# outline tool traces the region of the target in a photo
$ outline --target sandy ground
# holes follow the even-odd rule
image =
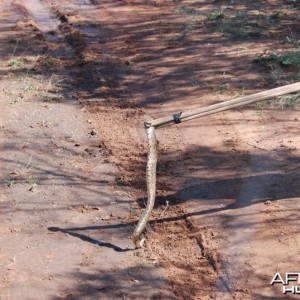
[[[2,32],[2,44],[7,47],[7,56],[3,58],[1,66],[2,79],[0,84],[1,126],[1,263],[0,299],[129,299],[154,298],[158,295],[170,295],[162,290],[166,284],[163,273],[156,260],[143,252],[134,250],[130,237],[133,230],[132,215],[130,203],[135,200],[116,184],[117,168],[109,162],[110,152],[105,146],[103,139],[85,109],[72,95],[70,85],[63,95],[58,92],[60,88],[59,82],[64,83],[66,72],[60,72],[61,64],[54,70],[47,70],[48,57],[43,48],[44,40],[32,50],[29,45],[34,43],[36,31],[19,32],[11,30]],[[14,48],[14,41],[7,43],[12,36],[20,40],[15,55],[16,59],[26,50],[21,68],[8,68],[7,63]]]
[[[254,105],[158,130],[159,150],[157,202],[153,217],[146,230],[147,244],[144,250],[132,250],[130,235],[145,203],[145,162],[147,150],[143,124],[145,120],[222,101],[299,80],[297,67],[280,68],[273,62],[258,60],[259,54],[276,50],[293,51],[292,41],[296,42],[300,35],[298,5],[292,1],[279,4],[275,1],[238,3],[225,1],[59,1],[0,1],[1,15],[1,102],[1,203],[3,218],[1,226],[1,299],[37,299],[80,299],[296,299],[297,295],[283,294],[281,285],[269,285],[276,272],[299,272],[299,177],[299,106],[279,100],[274,104]]]

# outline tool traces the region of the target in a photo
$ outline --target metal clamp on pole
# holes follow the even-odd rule
[[[173,114],[174,123],[177,124],[181,123],[181,118],[182,112],[177,113]]]

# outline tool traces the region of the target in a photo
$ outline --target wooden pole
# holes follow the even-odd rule
[[[190,120],[196,118],[215,113],[246,105],[257,102],[265,100],[271,98],[298,91],[300,90],[300,82],[296,82],[298,83],[291,84],[265,91],[250,95],[237,98],[220,103],[211,105],[206,107],[200,108],[179,113],[177,121],[179,119],[178,123]],[[146,127],[158,127],[162,126],[176,123],[174,115],[156,119],[146,123]]]

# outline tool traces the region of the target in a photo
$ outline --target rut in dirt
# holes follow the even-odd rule
[[[17,2],[19,6],[31,20],[33,20],[35,26],[41,33],[45,39],[48,44],[49,49],[52,51],[55,56],[59,57],[74,58],[78,54],[76,48],[72,45],[72,41],[69,36],[70,34],[69,32],[65,33],[71,28],[64,29],[67,22],[67,17],[63,14],[56,10],[55,7],[49,6],[45,3],[38,0],[29,0],[27,1],[23,1]],[[75,10],[79,9],[82,10],[87,10],[91,9],[92,1],[74,1],[69,7]],[[86,36],[90,35],[94,31],[87,26],[85,29],[83,25],[81,29]]]

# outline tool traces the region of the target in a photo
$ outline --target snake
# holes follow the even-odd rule
[[[146,129],[148,144],[148,150],[146,172],[147,196],[147,204],[145,209],[140,217],[133,234],[132,239],[134,243],[136,248],[140,248],[143,247],[145,240],[142,236],[142,234],[148,221],[152,211],[155,203],[156,191],[156,177],[157,155],[157,145],[155,131],[155,127],[150,125],[150,126],[145,125]]]

